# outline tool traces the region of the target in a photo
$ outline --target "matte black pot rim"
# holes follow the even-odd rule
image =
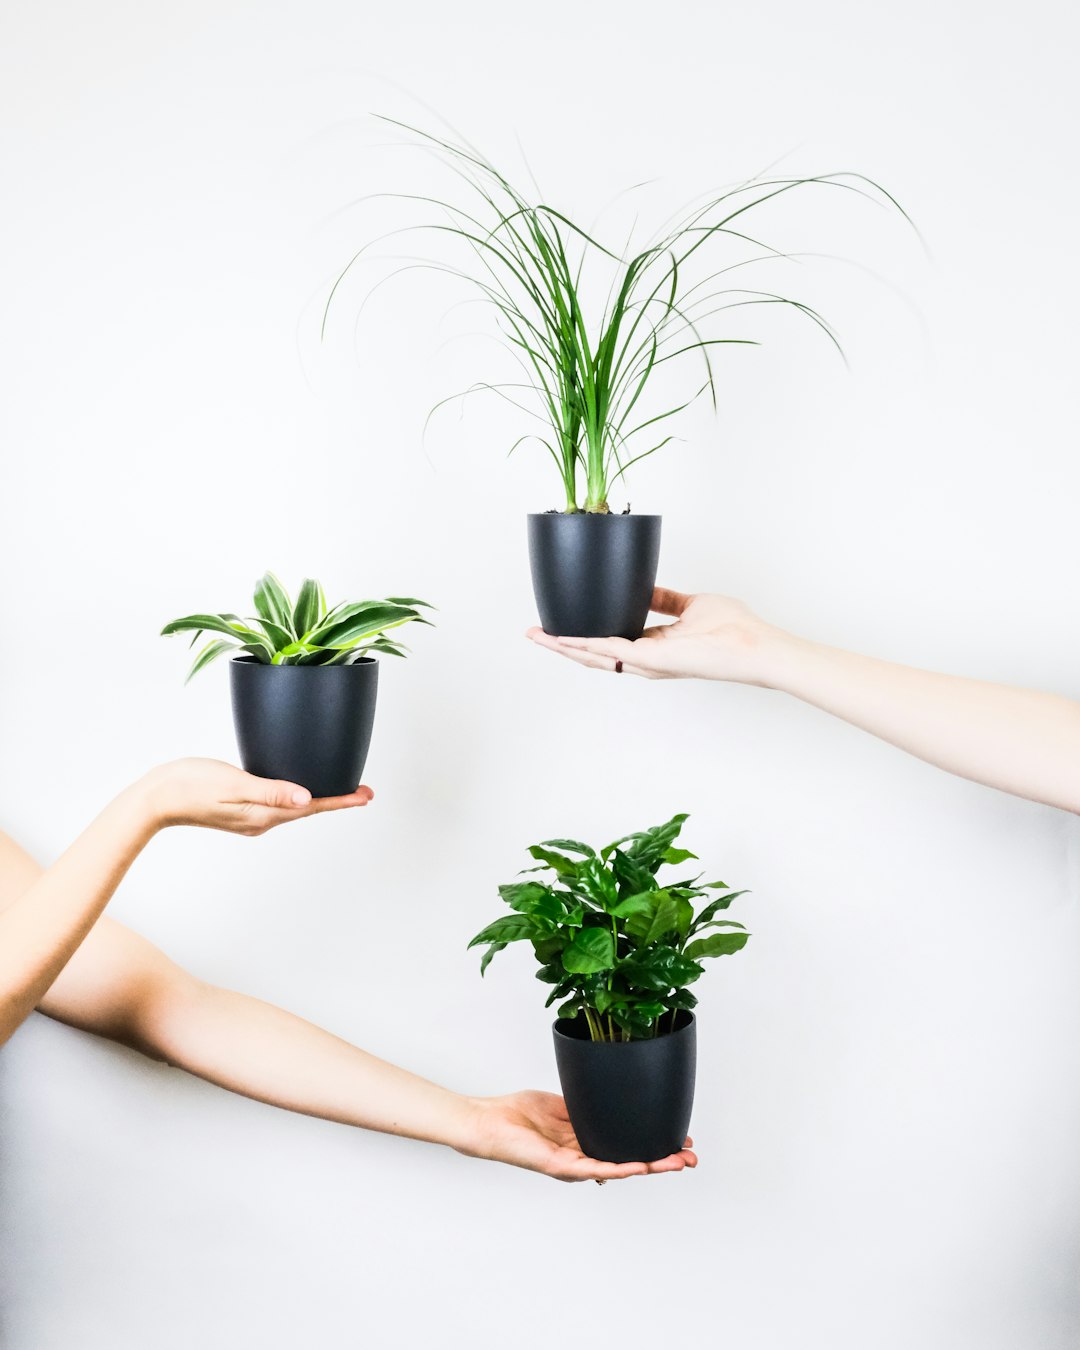
[[[654,1038],[636,1041],[594,1041],[588,1038],[575,1036],[564,1030],[561,1024],[571,1019],[558,1018],[553,1025],[554,1033],[565,1040],[604,1051],[611,1049],[626,1049],[638,1046],[655,1044],[676,1038],[691,1029],[696,1021],[695,1014],[684,1009],[688,1016],[688,1020],[673,1031],[664,1032]]]
[[[552,509],[544,512],[531,512],[527,514],[530,519],[558,518],[563,519],[583,518],[588,519],[631,520],[658,520],[663,518],[659,513],[624,512],[608,512],[604,513],[580,511],[572,512],[561,511]]]
[[[289,665],[281,664],[275,665],[271,663],[260,661],[249,655],[231,658],[231,663],[245,665],[262,666],[268,669],[283,670],[287,669],[308,671],[313,670],[346,670],[357,666],[378,665],[377,659],[365,656],[347,665],[329,666],[310,665],[300,666],[294,663]]]

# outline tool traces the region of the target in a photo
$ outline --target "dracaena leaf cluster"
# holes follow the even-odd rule
[[[537,418],[544,428],[519,439],[542,445],[557,466],[567,512],[607,513],[609,493],[632,465],[671,442],[670,421],[705,393],[716,407],[717,381],[714,358],[722,346],[759,344],[756,339],[725,331],[725,321],[753,306],[778,306],[813,323],[839,351],[839,341],[826,319],[808,304],[751,279],[763,266],[801,257],[764,242],[750,219],[779,199],[810,190],[839,189],[906,213],[886,190],[860,173],[841,172],[807,177],[754,178],[719,193],[684,212],[644,246],[608,246],[548,204],[519,189],[475,149],[383,117],[406,133],[414,144],[436,153],[464,184],[465,192],[441,197],[386,193],[438,207],[437,219],[409,228],[430,229],[462,246],[463,258],[457,262],[410,262],[398,270],[426,267],[466,281],[495,312],[497,326],[523,373],[516,382],[478,382],[462,393],[492,392]],[[670,363],[697,360],[697,370],[682,394],[652,402],[646,395],[663,384],[655,377]],[[363,246],[330,291],[327,311],[343,278],[368,250]]]
[[[742,894],[721,881],[701,881],[701,874],[674,882],[657,878],[662,867],[681,868],[697,855],[675,844],[687,816],[680,813],[664,824],[621,838],[599,850],[574,839],[552,839],[528,849],[537,865],[519,874],[530,878],[498,887],[500,896],[512,912],[492,922],[473,938],[469,947],[483,946],[482,975],[496,953],[517,942],[530,942],[539,966],[535,977],[551,987],[546,1006],[558,1003],[559,1018],[584,1017],[592,1040],[645,1040],[673,1029],[679,1010],[691,1010],[697,1002],[689,987],[704,973],[703,960],[740,951],[750,937],[744,926],[724,915],[731,903]]]
[[[410,622],[429,623],[418,610],[432,607],[422,600],[404,597],[346,602],[328,608],[322,584],[310,578],[303,581],[295,602],[273,573],[267,572],[256,584],[253,601],[256,614],[246,619],[232,613],[189,615],[166,624],[161,635],[191,632],[193,647],[204,633],[218,634],[198,651],[187,679],[228,651],[264,664],[285,665],[346,665],[375,653],[404,656],[409,649],[386,634]]]

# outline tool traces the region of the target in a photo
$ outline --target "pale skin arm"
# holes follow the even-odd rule
[[[56,1019],[122,1043],[232,1091],[275,1106],[356,1126],[447,1145],[465,1154],[505,1162],[564,1180],[606,1180],[653,1172],[678,1171],[697,1165],[691,1148],[654,1163],[611,1164],[585,1158],[577,1144],[561,1098],[545,1092],[520,1092],[507,1097],[479,1098],[459,1095],[391,1065],[280,1009],[244,995],[207,985],[181,969],[150,943],[106,916],[96,921],[38,1001],[41,1011]],[[42,884],[56,875],[56,864],[46,872],[13,841],[0,834],[0,937],[7,917],[27,910],[35,898],[57,894]],[[125,851],[113,865],[102,869],[114,887],[130,860]],[[86,890],[73,867],[62,874],[75,893]],[[255,833],[269,827],[258,815],[244,832]],[[101,887],[93,894],[98,914],[104,903]],[[319,802],[308,810],[336,809]],[[362,788],[360,805],[371,796]]]
[[[716,595],[689,595],[657,588],[651,608],[674,621],[648,629],[641,639],[556,637],[533,627],[528,634],[535,642],[584,665],[611,673],[620,661],[622,672],[650,678],[697,678],[747,683],[785,692],[842,719],[946,771],[1013,794],[1080,813],[1080,704],[1062,696],[911,668],[811,642],[767,624],[738,601]]]
[[[159,767],[117,796],[49,869],[38,873],[15,895],[0,895],[0,1042],[1,1046],[36,1006],[88,934],[137,856],[159,830],[171,825],[190,824],[255,836],[276,825],[314,813],[364,805],[373,796],[367,787],[342,797],[313,800],[309,792],[297,784],[260,779],[219,761],[189,759]],[[5,868],[18,867],[15,846],[0,836],[0,882]]]

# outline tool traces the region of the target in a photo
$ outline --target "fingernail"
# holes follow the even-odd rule
[[[307,804],[310,800],[310,793],[303,789],[297,789],[292,794],[292,804],[299,806]]]

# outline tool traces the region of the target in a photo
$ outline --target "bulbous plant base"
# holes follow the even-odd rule
[[[591,1041],[584,1017],[557,1020],[553,1029],[557,1065],[568,1112],[581,1148],[589,1156],[610,1162],[655,1161],[683,1148],[692,1112],[696,1071],[696,1021],[692,1013],[679,1011],[674,1031],[651,1040],[612,1043]]]
[[[353,665],[329,666],[266,665],[244,657],[230,661],[230,679],[234,725],[242,764],[246,771],[263,777],[288,780],[307,788],[315,798],[351,794],[360,783],[370,743],[377,697],[378,661],[365,657]]]
[[[658,567],[662,517],[655,515],[572,513],[547,512],[528,516],[528,540],[534,592],[543,630],[551,635],[595,637],[619,636],[632,639],[640,636],[647,618]]]

